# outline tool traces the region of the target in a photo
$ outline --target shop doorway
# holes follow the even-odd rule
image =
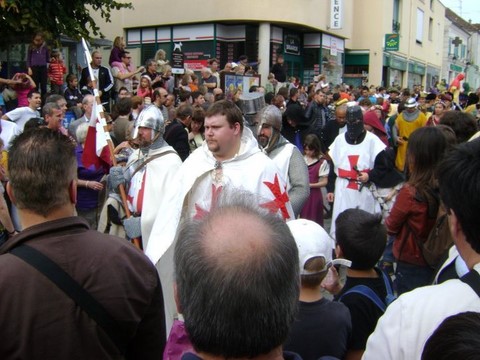
[[[303,64],[302,60],[300,56],[288,54],[284,54],[284,59],[285,63],[287,66],[287,76],[289,77],[294,76],[300,79],[303,83]]]

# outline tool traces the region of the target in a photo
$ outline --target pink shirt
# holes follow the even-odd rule
[[[27,106],[29,105],[28,101],[27,96],[30,90],[31,90],[34,88],[29,86],[28,88],[18,87],[17,86],[15,90],[17,94],[18,106],[19,107]]]

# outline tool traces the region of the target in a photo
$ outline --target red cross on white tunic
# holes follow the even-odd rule
[[[194,216],[192,217],[195,219],[200,219],[202,218],[210,212],[211,208],[215,207],[216,204],[223,187],[221,186],[216,187],[213,183],[212,185],[211,204],[209,210],[204,209],[199,205],[195,202],[195,208],[196,212]]]
[[[269,209],[272,213],[276,213],[280,209],[282,216],[286,221],[290,216],[287,209],[286,205],[289,201],[289,198],[286,189],[282,192],[278,178],[278,174],[275,174],[274,182],[273,183],[266,181],[263,182],[269,189],[275,197],[272,201],[262,204],[259,206]]]
[[[348,160],[350,164],[350,169],[348,170],[339,168],[338,171],[338,176],[342,178],[348,179],[348,183],[347,188],[350,189],[357,190],[359,189],[359,185],[356,179],[358,178],[359,172],[357,167],[359,156],[360,155],[348,155]],[[361,171],[365,171],[367,170],[363,170]]]

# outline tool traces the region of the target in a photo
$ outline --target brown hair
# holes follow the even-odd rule
[[[217,115],[222,115],[226,116],[226,119],[232,128],[235,124],[235,123],[239,123],[241,132],[243,132],[243,116],[241,111],[233,102],[226,100],[220,100],[220,101],[213,103],[206,112],[205,117],[209,117]]]
[[[324,257],[315,257],[307,260],[304,266],[304,269],[309,271],[318,272],[315,274],[301,275],[301,283],[302,287],[308,288],[312,289],[318,287],[327,275],[328,271],[322,271],[326,265]]]
[[[309,134],[305,137],[303,147],[305,148],[307,147],[313,150],[313,155],[318,158],[319,158],[324,155],[323,154],[321,150],[321,143],[317,135],[313,134]]]

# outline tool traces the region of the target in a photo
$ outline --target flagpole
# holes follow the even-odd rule
[[[117,166],[117,162],[114,153],[114,146],[108,131],[104,113],[103,108],[100,97],[96,79],[95,79],[91,65],[92,59],[89,49],[84,38],[82,38],[82,44],[84,51],[87,63],[90,78],[92,82],[94,95],[97,106],[96,107],[96,112],[97,118],[101,126],[100,126],[104,133],[108,146],[110,152],[110,156],[113,166]],[[121,198],[123,207],[127,218],[131,218],[131,213],[128,206],[126,193],[124,184],[120,184],[118,188]],[[142,250],[140,239],[135,238],[131,241],[136,247]]]

